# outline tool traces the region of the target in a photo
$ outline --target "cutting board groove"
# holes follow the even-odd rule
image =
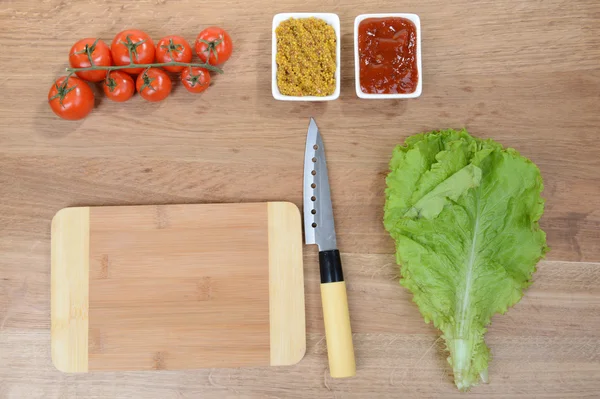
[[[296,205],[284,202],[244,204],[219,204],[65,208],[57,213],[52,222],[52,358],[56,367],[63,372],[84,372],[96,370],[138,370],[281,365],[295,364],[303,357],[305,350],[305,317],[300,214]]]

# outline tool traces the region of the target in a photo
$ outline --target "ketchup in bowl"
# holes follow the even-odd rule
[[[415,24],[408,19],[397,17],[387,18],[369,18],[360,22],[358,30],[358,41],[359,61],[360,87],[363,93],[374,94],[407,94],[412,93],[416,90],[419,78],[417,62],[417,30]]]

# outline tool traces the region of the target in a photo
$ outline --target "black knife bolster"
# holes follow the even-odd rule
[[[319,251],[319,258],[321,283],[326,283],[339,282],[344,281],[340,254],[338,250],[334,249],[335,250]]]

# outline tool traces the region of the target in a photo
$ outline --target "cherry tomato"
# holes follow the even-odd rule
[[[114,64],[118,66],[122,66],[129,65],[132,60],[134,64],[146,64],[153,63],[155,54],[155,49],[153,41],[146,33],[139,30],[126,30],[117,34],[113,40],[111,46],[111,51]],[[121,70],[127,73],[136,75],[142,72],[145,68],[127,68]],[[129,52],[130,49],[133,56],[133,60],[130,59]]]
[[[72,47],[69,53],[69,63],[72,68],[84,68],[91,67],[90,58],[95,66],[112,66],[112,60],[110,48],[102,40],[93,38],[85,38],[75,43]],[[102,81],[106,76],[107,70],[98,70],[96,71],[80,71],[75,74],[80,78],[88,81],[97,82]]]
[[[62,76],[56,80],[50,89],[48,96],[49,105],[55,114],[64,119],[71,120],[78,120],[83,118],[90,113],[94,106],[94,94],[86,82],[76,77],[70,77]]]
[[[184,86],[189,92],[196,93],[200,93],[204,91],[209,87],[210,83],[210,76],[209,71],[203,68],[197,67],[188,67],[183,70],[180,77],[181,81]]]
[[[130,99],[133,95],[135,91],[135,84],[131,76],[121,71],[111,71],[107,79],[104,80],[103,87],[104,92],[109,99],[118,102],[124,102]]]
[[[197,55],[202,61],[206,63],[208,58],[209,64],[214,65],[222,64],[230,58],[232,51],[232,40],[228,33],[224,30],[218,27],[209,27],[199,33],[195,43],[195,50]]]
[[[190,63],[192,59],[192,51],[190,45],[183,37],[172,35],[164,38],[159,41],[156,46],[156,61],[160,63],[177,62]],[[163,66],[164,69],[171,72],[179,72],[181,71],[186,67],[180,66]]]
[[[141,96],[148,101],[155,102],[162,101],[171,93],[172,83],[166,72],[159,68],[149,68],[139,75],[138,76],[136,82],[136,87]]]

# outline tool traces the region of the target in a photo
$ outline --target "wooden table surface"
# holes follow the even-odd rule
[[[166,0],[122,1],[7,0],[0,2],[0,330],[0,398],[226,398],[231,397],[308,398],[458,397],[437,331],[423,321],[407,292],[398,285],[393,243],[382,227],[384,178],[392,148],[411,134],[447,127],[466,127],[472,134],[495,139],[518,150],[541,166],[548,206],[542,222],[552,250],[535,275],[535,283],[515,309],[494,318],[487,337],[494,358],[490,366],[490,384],[473,389],[469,396],[582,398],[600,396],[600,262],[600,210],[600,4],[597,0],[495,1],[357,1],[277,0],[203,2]],[[303,148],[309,116],[316,117],[325,139],[340,247],[346,270],[358,368],[356,379],[332,380],[328,374],[319,297],[316,249],[307,247],[304,254],[308,337],[306,358],[297,366],[281,368],[192,370],[187,372],[99,373],[66,376],[53,368],[50,357],[50,221],[55,212],[65,206],[228,202],[286,200],[301,204]],[[208,92],[194,97],[177,85],[172,96],[162,103],[150,104],[137,97],[122,105],[99,98],[96,110],[84,121],[70,122],[55,118],[46,102],[47,91],[66,66],[69,47],[82,37],[100,37],[108,43],[119,30],[135,27],[148,31],[155,40],[166,34],[180,34],[192,41],[202,28],[214,24],[228,28],[235,43],[234,55]],[[342,29],[342,93],[338,101],[320,104],[275,102],[270,95],[271,16],[283,11],[322,11],[339,13]],[[353,20],[357,14],[382,11],[419,13],[422,22],[424,79],[423,94],[418,100],[381,102],[356,99],[353,78]]]

